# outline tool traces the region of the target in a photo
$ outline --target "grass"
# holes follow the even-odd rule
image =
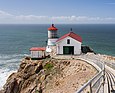
[[[47,63],[44,67],[44,69],[49,70],[50,70],[54,67],[52,63]]]

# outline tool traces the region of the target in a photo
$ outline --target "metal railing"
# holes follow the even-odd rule
[[[115,71],[115,63],[109,62],[104,62],[106,65],[114,69]]]
[[[86,56],[82,56],[80,59],[84,60],[95,67],[95,68],[99,67],[101,69],[96,69],[100,72],[98,73],[91,79],[86,83],[76,92],[74,93],[104,93],[104,88],[105,74],[105,67],[103,62],[101,62],[95,58],[95,61],[94,58],[92,60],[90,57]]]

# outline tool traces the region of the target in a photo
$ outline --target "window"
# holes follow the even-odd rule
[[[70,44],[70,39],[67,39],[67,44]]]

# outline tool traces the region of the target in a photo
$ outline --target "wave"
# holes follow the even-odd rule
[[[11,70],[11,71],[8,69],[0,69],[0,91],[2,89],[4,84],[5,84],[7,79],[9,76],[10,75],[18,70]]]
[[[21,61],[23,57],[28,56],[30,55],[24,54],[18,54],[8,55],[0,54],[0,88],[1,90],[4,84],[5,84],[7,79],[10,74],[17,71],[17,67],[18,68]]]
[[[27,54],[14,54],[10,55],[0,54],[0,59],[9,59],[19,57],[30,56]]]

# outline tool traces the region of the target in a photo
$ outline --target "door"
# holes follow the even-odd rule
[[[63,54],[74,54],[74,46],[63,46]]]

